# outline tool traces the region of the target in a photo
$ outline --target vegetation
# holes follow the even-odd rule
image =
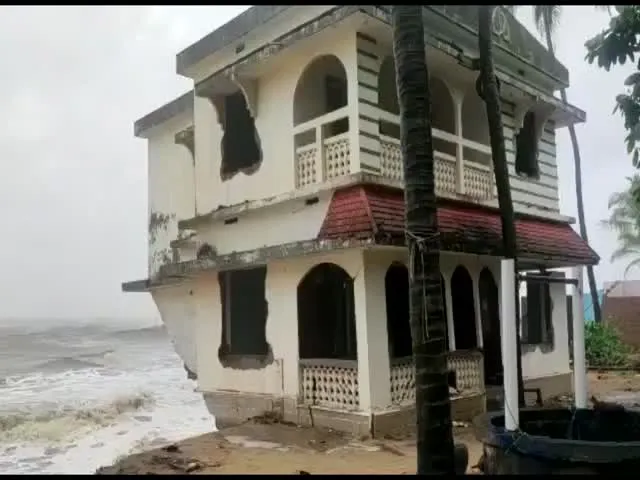
[[[611,17],[608,28],[586,42],[587,54],[586,58],[590,64],[597,61],[599,67],[609,71],[611,67],[618,64],[623,65],[628,61],[635,62],[640,49],[640,6],[635,5],[615,6],[614,9],[617,14]],[[626,92],[616,96],[614,112],[619,110],[624,120],[624,126],[628,133],[625,139],[628,153],[632,155],[632,162],[635,168],[640,167],[640,152],[637,144],[640,139],[640,57],[636,66],[636,71],[629,76],[625,81]]]
[[[551,54],[555,57],[555,51],[553,43],[553,35],[558,27],[562,9],[561,5],[533,5],[534,19],[539,32],[544,36],[547,48]],[[588,243],[588,239],[585,216],[582,186],[582,175],[580,150],[574,125],[569,123],[568,129],[574,158],[574,176],[579,228],[581,238]],[[587,274],[589,287],[594,313],[594,318],[596,322],[601,322],[601,308],[599,300],[593,265],[587,267]],[[568,103],[567,95],[565,89],[560,89],[561,98],[564,103]]]
[[[625,276],[633,268],[640,265],[640,203],[638,200],[638,192],[640,192],[640,174],[636,174],[628,179],[628,186],[625,190],[612,194],[609,200],[609,218],[601,222],[604,226],[614,231],[617,235],[618,246],[611,256],[611,261],[626,259],[628,263],[625,270]]]
[[[586,357],[588,365],[592,367],[612,367],[625,366],[628,362],[630,350],[621,340],[617,332],[614,327],[606,323],[600,323],[590,322],[585,325],[585,341]]]
[[[406,235],[410,256],[410,321],[415,367],[417,429],[417,474],[455,474],[450,398],[447,377],[447,362],[446,327],[440,278],[440,244],[438,232],[431,117],[431,103],[425,50],[422,5],[397,5],[392,8],[393,45],[400,115],[401,144],[405,185]]]

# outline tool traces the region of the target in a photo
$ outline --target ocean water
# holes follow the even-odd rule
[[[103,320],[80,322],[52,320],[0,320],[0,473],[92,473],[100,466],[111,464],[121,456],[215,430],[215,424],[193,382],[189,380],[167,334],[158,321]]]

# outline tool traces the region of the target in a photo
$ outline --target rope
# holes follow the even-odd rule
[[[409,274],[411,283],[415,282],[416,274],[415,268],[416,266],[416,255],[419,255],[421,268],[423,273],[425,269],[424,254],[430,251],[429,247],[434,244],[439,245],[440,241],[440,236],[439,232],[424,234],[419,234],[406,230],[406,238],[409,249]],[[426,341],[429,337],[427,309],[427,297],[426,290],[422,282],[422,313],[424,320],[424,327],[422,333],[423,341]]]

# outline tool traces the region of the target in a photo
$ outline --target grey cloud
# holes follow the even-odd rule
[[[146,271],[146,151],[144,141],[132,137],[132,121],[182,92],[190,83],[175,74],[175,53],[246,8],[242,6],[167,7],[116,7],[3,7],[0,17],[0,57],[4,63],[0,80],[0,126],[0,218],[4,227],[0,252],[0,316],[129,316],[152,315],[156,312],[148,296],[120,293],[120,281],[143,277]],[[567,7],[557,39],[559,55],[571,71],[570,101],[588,111],[589,122],[579,130],[584,159],[585,191],[592,243],[603,257],[600,280],[620,277],[623,267],[607,265],[614,237],[598,228],[597,221],[606,215],[606,200],[611,191],[622,186],[631,168],[622,143],[623,133],[620,119],[611,115],[614,94],[622,87],[623,72],[602,72],[584,63],[584,39],[604,26],[607,16],[588,7]],[[558,135],[562,204],[564,212],[575,215],[572,159],[567,133]],[[525,7],[518,14],[531,17]]]

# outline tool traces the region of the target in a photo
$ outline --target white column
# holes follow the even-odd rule
[[[578,279],[578,284],[574,288],[572,297],[573,313],[573,369],[575,404],[576,408],[587,408],[588,387],[587,376],[585,348],[585,334],[584,315],[583,292],[583,267],[574,267],[574,278]]]
[[[517,430],[519,423],[518,384],[517,359],[517,347],[518,335],[516,329],[516,290],[515,263],[513,259],[501,259],[501,305],[500,312],[502,355],[504,382],[504,404],[505,428],[512,431]]]
[[[482,328],[481,305],[479,287],[479,269],[475,269],[472,273],[473,289],[474,306],[476,327],[477,341],[477,345],[479,349],[483,347],[483,333]]]
[[[465,194],[464,169],[464,149],[462,141],[463,139],[463,124],[462,111],[464,99],[464,92],[455,88],[451,88],[450,92],[453,102],[454,109],[455,135],[457,137],[456,150],[456,185],[457,193],[461,194]]]
[[[388,407],[391,403],[390,378],[390,361],[389,356],[386,311],[385,282],[386,267],[375,262],[375,254],[362,254],[363,266],[354,280],[354,291],[356,324],[359,394],[360,410],[369,411]]]
[[[456,350],[454,323],[452,303],[451,281],[452,273],[451,271],[442,272],[445,285],[445,306],[447,314],[447,322],[448,336],[449,350],[452,352]]]

